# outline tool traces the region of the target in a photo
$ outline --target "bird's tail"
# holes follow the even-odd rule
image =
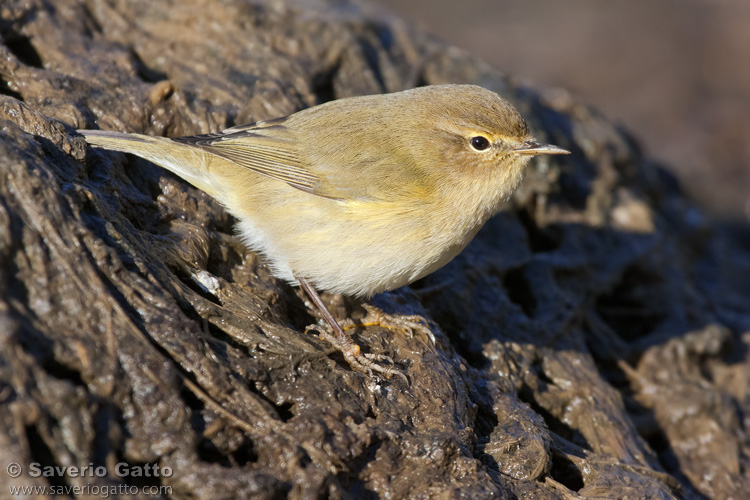
[[[78,130],[77,132],[84,136],[87,142],[94,147],[133,154],[150,161],[174,173],[219,200],[223,199],[223,194],[220,187],[222,183],[216,180],[209,167],[211,162],[217,160],[214,156],[197,147],[181,143],[168,138],[108,131],[92,130]]]

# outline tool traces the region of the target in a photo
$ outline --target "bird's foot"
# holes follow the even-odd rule
[[[387,329],[396,330],[401,330],[413,337],[414,332],[419,332],[428,337],[435,346],[436,340],[427,322],[422,316],[416,315],[393,315],[385,313],[379,307],[364,303],[360,305],[367,311],[367,315],[363,318],[359,320],[346,319],[340,322],[342,328],[346,330],[357,327],[380,326]]]
[[[306,328],[306,333],[314,330],[318,333],[320,338],[327,341],[340,351],[350,366],[356,370],[366,373],[371,376],[376,372],[382,374],[388,378],[394,375],[400,377],[408,384],[408,379],[404,373],[396,367],[394,362],[391,357],[381,354],[367,353],[363,353],[358,345],[348,336],[343,336],[337,335],[329,329],[318,325],[311,325]]]

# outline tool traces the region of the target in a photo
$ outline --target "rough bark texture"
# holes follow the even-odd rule
[[[171,0],[7,0],[0,5],[0,345],[0,481],[6,485],[167,485],[175,497],[229,498],[743,498],[750,489],[749,394],[750,238],[711,226],[681,195],[671,177],[642,157],[634,141],[600,115],[560,91],[525,88],[480,61],[359,4],[334,1]],[[573,150],[571,157],[539,159],[508,209],[489,222],[469,248],[444,269],[412,286],[373,299],[386,312],[420,314],[431,321],[436,342],[368,325],[354,334],[367,351],[390,355],[408,370],[409,384],[356,373],[304,326],[318,321],[293,288],[274,279],[258,256],[245,249],[233,233],[232,220],[211,198],[151,164],[125,155],[89,150],[74,128],[98,128],[172,136],[215,131],[232,125],[273,118],[331,99],[446,82],[478,83],[514,101],[541,139]],[[12,462],[50,466],[105,466],[107,477],[8,477],[5,466]],[[117,477],[115,463],[171,467],[170,477]],[[327,297],[339,317],[362,315],[361,307],[339,297]]]

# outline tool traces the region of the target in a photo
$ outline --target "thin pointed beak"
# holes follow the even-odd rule
[[[521,155],[534,155],[551,154],[555,155],[562,154],[570,154],[569,151],[554,145],[537,143],[536,141],[531,140],[525,142],[517,149],[514,152]]]

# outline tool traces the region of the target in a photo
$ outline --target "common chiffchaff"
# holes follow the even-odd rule
[[[341,99],[306,109],[284,118],[227,129],[220,133],[170,139],[142,135],[86,130],[79,131],[92,146],[135,154],[166,168],[217,199],[238,220],[238,230],[248,247],[263,253],[278,278],[302,285],[332,327],[334,336],[323,333],[357,369],[396,373],[395,369],[377,364],[388,357],[364,355],[328,312],[314,289],[364,298],[411,283],[445,265],[465,247],[489,217],[495,214],[520,183],[527,162],[531,155],[569,153],[558,147],[535,142],[524,119],[510,103],[482,87],[466,85],[442,85],[417,88],[397,93]]]

